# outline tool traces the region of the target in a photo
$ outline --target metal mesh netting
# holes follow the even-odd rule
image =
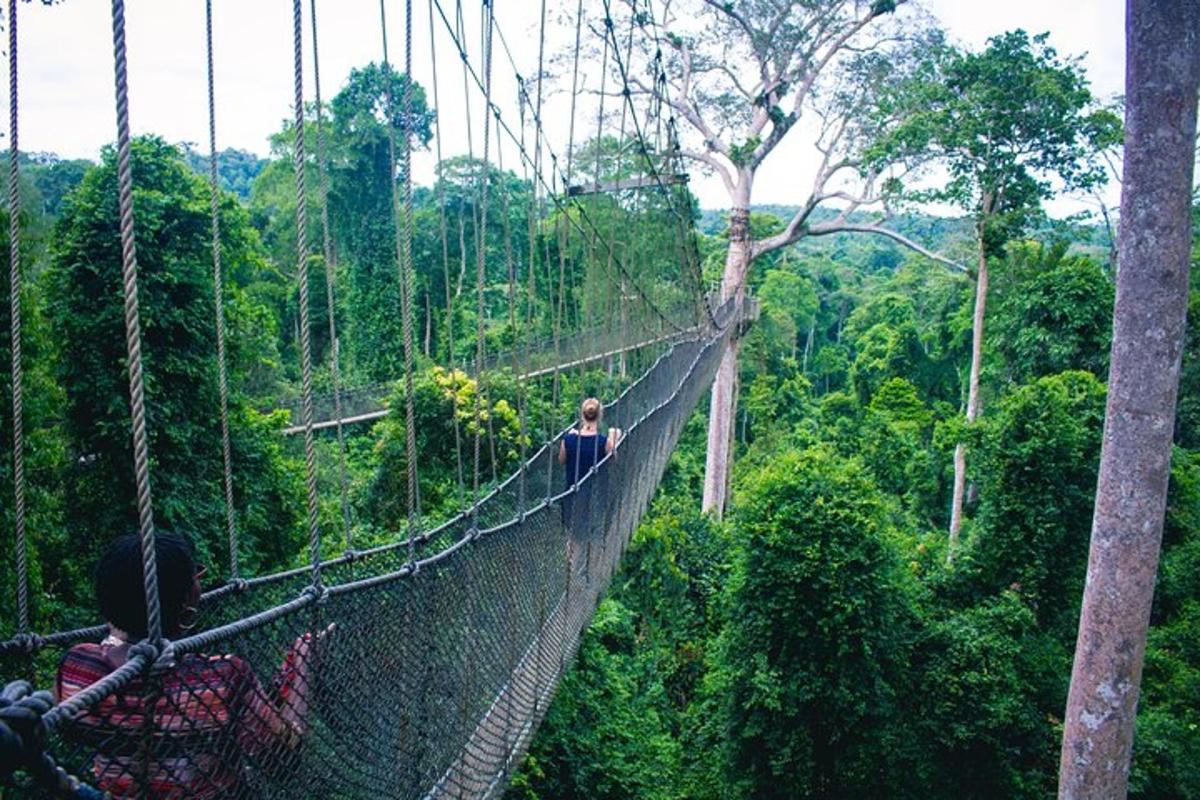
[[[203,632],[179,641],[157,670],[139,670],[137,657],[87,692],[48,713],[48,751],[69,772],[111,794],[162,797],[485,797],[498,795],[547,707],[550,696],[658,483],[680,431],[714,374],[733,324],[709,337],[677,343],[608,409],[628,426],[620,445],[571,491],[557,459],[558,439],[545,446],[476,508],[423,535],[413,563],[403,542],[328,562],[323,567],[324,592],[310,590],[308,569],[256,579],[209,594],[202,615]],[[63,645],[98,633],[93,629],[42,641]],[[13,648],[0,648],[11,679],[20,660]],[[83,645],[84,662],[99,652]]]

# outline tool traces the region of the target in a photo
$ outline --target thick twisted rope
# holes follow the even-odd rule
[[[482,425],[481,406],[484,391],[483,366],[485,349],[484,328],[485,247],[488,212],[488,169],[489,165],[492,77],[492,38],[493,20],[489,3],[485,0],[482,12],[485,16],[484,73],[484,93],[485,107],[483,125],[482,175],[480,181],[480,220],[476,259],[476,285],[477,307],[476,336],[476,378],[478,382],[475,403],[476,430],[474,442],[474,489],[477,505],[479,491]],[[495,470],[495,458],[492,465]]]
[[[432,71],[433,107],[435,130],[435,156],[439,169],[437,184],[438,190],[439,221],[443,263],[443,274],[446,308],[447,363],[453,368],[455,345],[453,317],[453,303],[449,265],[449,248],[447,230],[445,175],[440,173],[440,168],[443,163],[441,144],[442,137],[438,117],[440,111],[439,88],[436,65],[436,42],[433,12],[433,0],[428,0],[431,62],[436,66]],[[452,414],[455,448],[456,474],[459,504],[466,505],[465,488],[461,447],[461,432],[456,408]]]
[[[10,134],[9,167],[10,307],[13,450],[14,517],[17,578],[18,634],[26,634],[29,628],[29,616],[27,560],[23,417],[23,386],[21,294],[22,280],[20,257],[20,217],[21,209],[19,188],[17,4],[16,0],[9,0]]]
[[[305,461],[307,489],[307,502],[312,580],[314,586],[321,586],[321,561],[313,435],[312,375],[309,320],[307,218],[305,180],[305,159],[302,48],[302,0],[293,0],[294,129],[294,165],[296,192],[297,254],[302,371],[302,419],[304,427]]]
[[[118,140],[117,169],[122,257],[124,308],[130,394],[132,431],[138,514],[143,566],[144,593],[147,616],[147,636],[152,643],[162,639],[161,615],[156,565],[155,532],[150,483],[137,277],[137,266],[134,228],[133,189],[130,158],[131,151],[124,10],[124,0],[112,0],[112,11],[115,75],[115,96]]]
[[[406,413],[406,447],[409,561],[415,562],[415,542],[420,522],[418,476],[416,458],[415,430],[413,343],[413,299],[415,292],[415,272],[412,258],[413,230],[412,141],[414,133],[412,86],[412,1],[405,0],[405,73],[403,89],[403,104],[406,128],[403,132],[403,255],[401,280],[403,285],[403,344],[405,360]]]
[[[227,364],[226,359],[224,302],[219,215],[218,155],[216,141],[216,123],[213,36],[212,0],[206,0],[206,40],[210,152],[209,166],[213,272],[214,280],[214,301],[216,325],[220,416],[223,462],[223,478],[226,512],[226,523],[229,545],[230,577],[235,580],[239,577],[238,558],[238,541],[233,493],[232,458],[229,429]]]
[[[399,274],[403,348],[405,363],[405,422],[407,537],[410,561],[415,560],[415,546],[419,523],[418,475],[416,462],[411,300],[414,291],[412,257],[412,201],[411,168],[412,105],[411,90],[411,1],[406,1],[405,52],[405,68],[402,104],[404,109],[403,164],[399,180],[404,186],[402,199],[397,185],[395,128],[392,118],[393,95],[391,88],[385,5],[384,0],[380,0],[380,12],[389,154],[389,182],[391,194],[397,266]]]
[[[340,497],[344,534],[344,544],[347,551],[352,550],[352,538],[345,441],[343,428],[342,397],[340,374],[340,346],[337,336],[334,289],[335,281],[335,265],[329,219],[329,207],[328,174],[323,126],[323,113],[319,65],[318,30],[316,12],[316,0],[310,0],[310,20],[311,24],[314,71],[314,85],[316,109],[317,161],[322,212],[323,257],[325,269],[327,310],[331,356],[330,366],[333,389],[339,461]]]

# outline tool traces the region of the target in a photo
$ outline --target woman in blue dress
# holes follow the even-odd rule
[[[603,408],[597,398],[588,398],[581,404],[579,430],[567,432],[560,445],[559,462],[565,466],[566,484],[568,488],[576,484],[585,477],[598,462],[614,448],[620,435],[618,429],[609,428],[607,435],[599,432]]]

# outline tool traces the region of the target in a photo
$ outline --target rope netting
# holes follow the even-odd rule
[[[206,4],[214,296],[231,581],[202,595],[191,628],[174,640],[160,601],[145,415],[139,328],[123,0],[113,0],[123,280],[147,636],[125,642],[106,624],[43,635],[28,633],[23,563],[19,635],[0,644],[0,677],[11,681],[0,695],[0,787],[15,786],[23,795],[186,797],[489,797],[503,791],[660,479],[685,423],[714,375],[740,311],[731,303],[715,311],[703,287],[673,126],[661,105],[640,116],[627,88],[633,37],[654,16],[632,2],[628,34],[619,35],[606,1],[601,25],[586,25],[582,1],[576,10],[570,129],[562,165],[541,126],[546,10],[542,5],[537,77],[518,74],[519,130],[493,104],[493,60],[514,58],[487,0],[480,15],[481,64],[471,62],[461,1],[449,15],[437,0],[428,3],[431,45],[439,19],[461,57],[464,97],[476,89],[483,101],[482,158],[476,163],[467,98],[467,148],[476,198],[451,232],[443,199],[438,222],[446,298],[446,363],[478,381],[470,432],[453,427],[460,512],[440,525],[422,516],[414,417],[414,306],[412,132],[388,124],[392,221],[404,349],[404,380],[344,388],[337,363],[333,261],[326,201],[321,204],[333,394],[315,397],[310,339],[301,0],[292,0],[297,264],[302,392],[292,414],[304,438],[309,564],[252,579],[238,576],[227,409],[210,2]],[[403,418],[407,499],[394,541],[365,550],[353,550],[342,423],[392,414]],[[552,415],[573,404],[572,391],[594,384],[585,371],[605,360],[615,387],[649,364],[605,409],[605,420],[621,431],[613,450],[588,471],[558,461],[568,427]],[[313,432],[337,426],[344,555],[322,559]],[[520,456],[517,471],[500,481],[489,393],[493,372],[516,377]],[[587,28],[604,41],[593,149],[574,151],[576,101],[586,91],[579,72],[580,31]],[[449,274],[454,233],[462,274],[474,265],[475,331],[456,349]],[[505,151],[517,157],[529,197],[528,231],[514,230],[511,189],[491,183],[491,161],[504,174]],[[412,3],[405,2],[403,88],[401,119],[412,121]],[[484,302],[498,256],[504,259],[506,309],[498,314]],[[484,323],[505,316],[512,349],[488,352]],[[320,99],[316,122],[319,198],[328,196]],[[545,418],[529,420],[530,396],[551,394]],[[617,134],[605,117],[604,94],[616,96]],[[16,80],[13,68],[12,169],[16,163]],[[388,66],[386,16],[380,2],[384,72]],[[14,361],[14,408],[20,414],[19,364]],[[14,213],[12,271],[20,277]],[[399,383],[404,409],[386,408]],[[501,246],[489,242],[489,227],[502,230]],[[316,67],[315,0],[310,0]],[[644,66],[659,79],[661,61]],[[530,456],[530,442],[547,442]]]
[[[591,328],[561,337],[557,347],[553,338],[543,339],[511,350],[487,353],[483,361],[483,372],[508,368],[521,380],[539,378],[550,374],[556,369],[576,369],[632,351],[655,349],[659,351],[672,342],[699,332],[699,327],[666,330],[653,319],[633,319],[625,328],[609,326]],[[312,399],[315,428],[333,428],[340,420],[345,424],[377,419],[387,414],[387,401],[397,385],[397,381],[382,381],[345,387],[336,392],[315,393]],[[277,408],[288,411],[292,420],[300,420],[301,397],[294,395],[282,399]],[[472,356],[453,363],[451,367],[471,377],[478,377]],[[302,433],[303,426],[292,425],[284,429],[285,434]],[[518,368],[512,369],[513,361],[519,362]],[[694,311],[694,303],[686,310]]]
[[[418,538],[414,563],[404,541],[323,563],[323,590],[312,591],[308,568],[248,581],[208,596],[201,618],[206,629],[157,650],[136,646],[127,665],[44,715],[46,750],[63,770],[114,796],[245,797],[326,796],[335,798],[492,796],[502,789],[549,702],[550,696],[657,485],[681,429],[712,378],[733,324],[677,344],[609,407],[609,414],[633,421],[613,453],[572,489],[557,458],[557,438],[529,458],[529,475],[551,475],[554,497],[533,491],[523,507],[517,472],[483,499],[474,514],[467,512]],[[46,648],[95,637],[97,630],[40,642]],[[17,664],[21,652],[11,645],[0,647],[9,668]],[[26,777],[28,792],[47,792],[45,785]]]

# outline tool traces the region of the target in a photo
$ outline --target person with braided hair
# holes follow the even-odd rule
[[[94,751],[93,771],[99,787],[114,796],[217,798],[241,795],[252,762],[269,764],[274,772],[287,762],[306,732],[314,671],[330,629],[315,637],[305,633],[290,646],[267,691],[247,661],[235,655],[185,654],[148,681],[143,674],[99,702],[72,723],[66,734]],[[125,664],[133,647],[147,636],[140,539],[136,533],[113,540],[101,556],[95,575],[95,594],[110,631],[102,642],[78,644],[66,653],[57,672],[56,691],[60,701],[70,698]],[[196,611],[204,569],[196,564],[191,541],[179,535],[160,532],[155,537],[163,633],[169,640],[183,635]],[[150,738],[148,768],[143,755],[146,736]]]

